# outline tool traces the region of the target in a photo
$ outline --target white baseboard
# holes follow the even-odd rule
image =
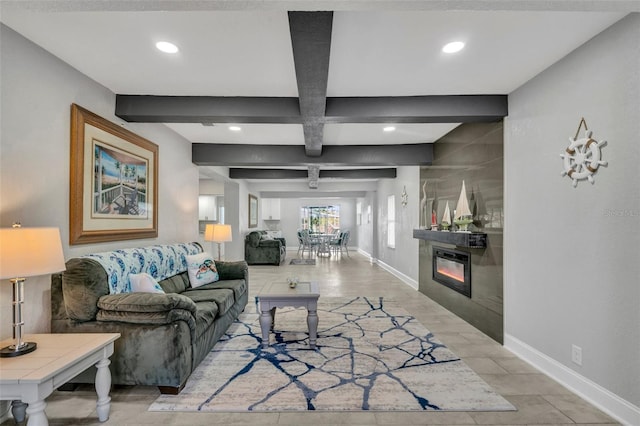
[[[640,424],[640,408],[627,401],[596,383],[572,370],[564,365],[516,338],[505,333],[504,340],[504,347],[519,357],[603,411],[623,424],[636,426]]]
[[[415,290],[419,290],[419,285],[417,281],[408,276],[392,267],[377,259],[377,264],[384,269],[392,274],[411,287]]]
[[[377,263],[377,259],[373,258],[370,253],[366,252],[363,250],[359,248],[358,247],[357,252],[360,254],[366,257],[372,263]]]

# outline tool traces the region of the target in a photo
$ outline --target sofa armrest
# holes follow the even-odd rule
[[[192,314],[196,314],[196,305],[194,301],[184,295],[172,293],[160,294],[162,293],[126,293],[122,294],[106,295],[99,298],[97,306],[100,310],[105,311],[124,313],[159,313],[168,312],[177,309],[185,310]]]
[[[187,310],[181,309],[173,309],[169,311],[157,312],[131,312],[100,310],[97,314],[96,318],[98,322],[119,322],[131,324],[151,324],[155,325],[170,324],[179,321],[186,321],[190,329],[195,330],[195,320],[193,314]]]
[[[283,245],[281,241],[276,239],[272,239],[274,240],[261,240],[258,246],[260,248],[270,247],[274,247],[279,249],[281,245]]]
[[[243,261],[216,261],[216,266],[220,279],[220,280],[239,279],[244,279],[248,286],[248,265],[246,261],[242,260]]]

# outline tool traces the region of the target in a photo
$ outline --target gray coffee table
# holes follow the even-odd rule
[[[260,322],[262,337],[262,346],[266,348],[269,344],[269,332],[273,329],[275,317],[276,308],[289,307],[302,307],[307,309],[307,321],[309,336],[309,344],[311,348],[316,348],[318,319],[317,310],[317,302],[320,295],[317,282],[299,282],[295,288],[290,288],[287,282],[273,282],[265,287],[257,296],[261,313],[260,318]]]

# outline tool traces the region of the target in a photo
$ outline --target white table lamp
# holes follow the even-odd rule
[[[218,244],[218,261],[222,260],[221,259],[221,243],[226,242],[232,241],[232,230],[231,225],[225,224],[207,224],[205,228],[205,241],[210,241],[214,242]]]
[[[13,285],[13,327],[15,343],[0,349],[0,357],[12,357],[26,354],[34,351],[38,345],[34,342],[22,342],[23,333],[22,328],[24,324],[22,317],[22,309],[24,302],[24,283],[26,277],[38,276],[63,271],[65,266],[59,228],[22,228],[17,224],[12,228],[0,228],[0,280],[9,278]]]

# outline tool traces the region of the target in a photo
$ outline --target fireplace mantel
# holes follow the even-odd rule
[[[450,244],[461,247],[472,248],[486,248],[487,244],[487,234],[476,232],[471,233],[434,231],[421,229],[413,229],[413,238]]]

